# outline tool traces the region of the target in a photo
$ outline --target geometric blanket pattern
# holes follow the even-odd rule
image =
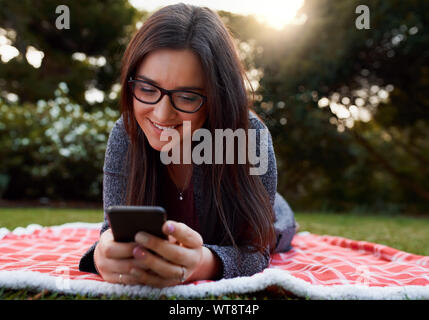
[[[78,271],[78,264],[83,253],[98,239],[100,224],[78,223],[70,223],[59,226],[47,227],[32,224],[25,228],[17,228],[12,232],[4,228],[0,228],[0,288],[47,290],[56,292],[91,295],[120,295],[125,294],[131,297],[144,297],[177,296],[187,298],[192,298],[233,293],[246,293],[259,291],[271,286],[277,286],[299,297],[314,299],[429,299],[429,256],[421,256],[405,252],[380,244],[363,241],[358,241],[335,236],[319,235],[303,232],[296,234],[292,242],[292,249],[285,253],[272,254],[268,269],[249,277],[241,277],[216,281],[206,280],[160,289],[142,285],[124,285],[107,283],[100,276]]]

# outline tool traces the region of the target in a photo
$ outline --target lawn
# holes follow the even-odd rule
[[[300,231],[307,231],[317,234],[337,235],[357,240],[362,240],[379,243],[412,253],[423,255],[429,255],[429,217],[410,217],[402,215],[366,214],[305,213],[299,211],[295,216],[300,225]],[[47,226],[79,221],[84,222],[101,222],[103,218],[102,210],[31,208],[0,208],[0,227],[5,227],[12,230],[16,227],[31,224],[38,224]],[[0,299],[25,299],[29,298],[40,299],[84,299],[89,297],[68,295],[46,292],[34,292],[23,290],[18,291],[0,288]],[[206,297],[210,299],[290,299],[283,291],[273,288],[274,289],[243,295],[232,295]],[[115,297],[124,299],[128,297]]]

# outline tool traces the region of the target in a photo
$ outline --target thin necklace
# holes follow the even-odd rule
[[[182,191],[180,191],[176,184],[175,184],[173,180],[173,183],[175,186],[179,194],[179,200],[183,200],[183,194],[186,188],[188,179],[190,175],[191,171],[192,172],[192,168],[188,173],[186,178],[185,181],[184,187]],[[167,166],[168,171],[170,171],[169,167]]]

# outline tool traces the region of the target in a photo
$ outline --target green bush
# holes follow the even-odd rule
[[[52,199],[101,200],[104,155],[108,137],[113,125],[120,115],[119,111],[108,108],[90,113],[84,112],[80,105],[74,103],[67,97],[68,89],[65,83],[61,83],[55,93],[55,99],[47,101],[39,100],[36,105],[30,104],[23,105],[7,103],[0,98],[0,196],[10,199],[25,198],[48,197]]]

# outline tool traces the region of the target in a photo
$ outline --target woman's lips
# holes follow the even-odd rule
[[[163,131],[164,130],[173,130],[173,129],[177,130],[182,124],[176,124],[174,128],[170,128],[164,129],[159,128],[156,126],[155,126],[154,122],[149,119],[147,120],[150,122],[151,126],[153,129],[157,134],[161,134]],[[164,127],[171,127],[174,125],[162,125]],[[161,126],[160,124],[157,123],[157,124]]]

